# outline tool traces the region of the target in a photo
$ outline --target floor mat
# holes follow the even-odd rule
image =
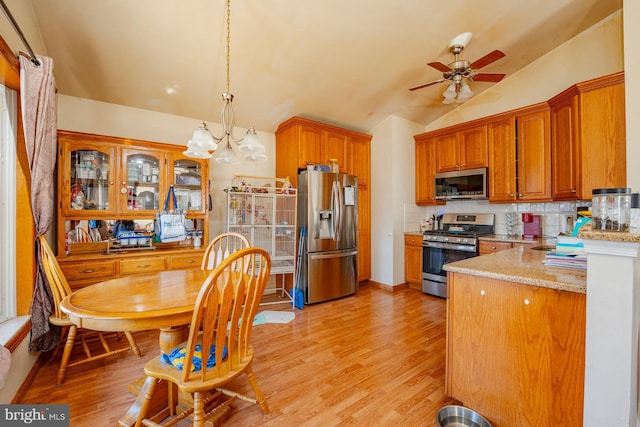
[[[283,324],[291,322],[295,317],[295,313],[286,311],[264,311],[258,313],[255,317],[254,322],[254,326],[267,323],[279,323]]]

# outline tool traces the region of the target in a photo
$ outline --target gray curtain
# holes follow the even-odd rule
[[[59,338],[58,331],[51,328],[48,318],[54,311],[54,301],[43,271],[36,237],[46,233],[53,221],[54,206],[55,168],[57,144],[57,121],[55,91],[55,80],[53,76],[53,59],[46,57],[36,56],[41,63],[38,67],[28,59],[20,56],[20,79],[21,107],[26,149],[31,177],[31,206],[36,229],[35,255],[36,265],[36,273],[33,297],[31,307],[31,320],[32,328],[29,349],[33,351],[49,351],[57,345]]]

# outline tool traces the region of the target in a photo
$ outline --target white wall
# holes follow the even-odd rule
[[[63,95],[58,95],[58,125],[59,129],[167,143],[185,145],[199,124],[198,120],[190,118],[159,113]],[[210,165],[211,193],[214,207],[209,216],[210,228],[210,237],[224,231],[226,218],[226,195],[223,190],[231,184],[234,175],[248,175],[273,177],[275,173],[275,137],[273,133],[258,132],[259,139],[266,146],[268,161],[261,163],[253,163],[243,162],[237,165],[220,165],[211,159]],[[221,125],[209,122],[207,125],[214,135],[221,135]],[[241,137],[247,129],[236,128],[235,133],[236,137]]]
[[[372,130],[371,157],[371,186],[372,190],[371,201],[372,257],[371,261],[372,267],[371,280],[388,285],[396,285],[404,283],[404,248],[405,206],[415,201],[415,142],[413,136],[424,131],[424,126],[395,116],[390,116]]]

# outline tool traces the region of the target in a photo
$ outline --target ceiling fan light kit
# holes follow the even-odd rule
[[[224,103],[221,113],[221,122],[223,129],[223,134],[219,137],[214,136],[209,130],[204,122],[200,124],[187,144],[187,149],[182,153],[189,158],[210,159],[215,152],[215,162],[223,164],[239,164],[239,153],[246,161],[263,161],[267,159],[265,147],[259,140],[254,128],[250,127],[243,138],[238,139],[233,136],[235,121],[233,107],[233,96],[230,91],[230,0],[227,0],[226,10],[227,14],[226,65],[226,90],[222,95]],[[223,141],[224,145],[222,149],[216,150]]]
[[[503,52],[495,50],[472,63],[468,60],[460,59],[458,56],[464,49],[471,39],[473,33],[465,32],[453,38],[449,45],[449,52],[454,55],[454,60],[447,65],[440,62],[433,62],[426,64],[444,73],[442,79],[408,89],[412,91],[447,81],[452,82],[443,93],[442,104],[460,103],[464,102],[472,97],[473,93],[466,80],[471,81],[498,82],[504,78],[505,74],[491,73],[478,73],[477,70],[490,64],[505,56]]]

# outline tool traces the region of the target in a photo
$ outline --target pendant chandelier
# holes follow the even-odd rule
[[[226,89],[222,96],[224,103],[221,113],[222,135],[218,138],[211,133],[203,121],[194,132],[192,139],[188,141],[187,150],[182,153],[188,157],[206,159],[213,157],[218,163],[227,164],[234,164],[239,163],[239,158],[249,161],[263,161],[267,159],[264,146],[259,140],[254,127],[249,128],[243,138],[237,139],[233,134],[235,123],[233,107],[233,96],[230,92],[230,0],[227,0],[227,16],[226,27],[227,31],[226,48]]]

